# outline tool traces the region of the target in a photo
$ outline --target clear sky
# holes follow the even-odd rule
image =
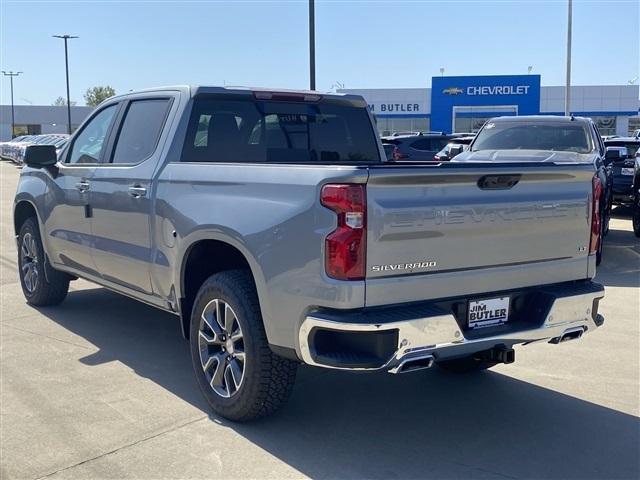
[[[71,99],[83,104],[83,91],[95,85],[112,85],[118,93],[146,87],[171,84],[244,85],[289,88],[308,88],[308,31],[307,0],[287,2],[279,1],[0,1],[0,69],[24,71],[15,82],[15,104],[50,104],[59,96],[65,96],[64,55],[63,42],[50,35],[68,33],[81,37],[70,42]],[[563,85],[565,72],[567,1],[316,1],[317,89],[327,91],[339,80],[347,88],[426,87],[443,66],[447,75],[526,74],[529,64],[542,78],[542,85]],[[640,75],[640,1],[573,1],[573,85],[625,84]],[[9,104],[8,80],[2,78],[0,103]]]

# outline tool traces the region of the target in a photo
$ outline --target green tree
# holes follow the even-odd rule
[[[94,107],[101,103],[103,101],[112,96],[116,95],[115,90],[110,86],[94,86],[96,87],[89,88],[84,95],[85,100],[87,105]]]
[[[57,106],[65,106],[68,104],[67,103],[66,99],[61,96],[59,96],[53,103],[52,105]],[[77,102],[73,101],[69,101],[71,106],[75,106]]]

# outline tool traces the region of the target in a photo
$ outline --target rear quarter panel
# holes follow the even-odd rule
[[[291,348],[296,346],[298,328],[308,310],[316,306],[344,308],[364,307],[364,282],[340,282],[328,278],[324,271],[324,238],[336,225],[335,215],[319,203],[321,186],[327,183],[364,183],[368,177],[366,168],[349,167],[203,163],[168,163],[158,178],[156,197],[154,232],[159,254],[169,261],[154,263],[152,272],[154,284],[162,296],[169,297],[173,288],[179,298],[183,293],[180,279],[182,259],[194,243],[203,239],[222,240],[239,249],[248,261],[255,279],[266,331],[270,343]],[[174,229],[178,235],[174,242],[171,233]]]

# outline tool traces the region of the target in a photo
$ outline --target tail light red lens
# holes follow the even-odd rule
[[[329,277],[340,280],[361,280],[365,279],[366,259],[366,186],[361,184],[328,184],[323,187],[321,193],[321,204],[337,214],[337,228],[326,237],[325,244],[325,271]]]
[[[600,241],[601,223],[603,220],[600,216],[600,203],[602,199],[603,191],[603,186],[600,180],[597,176],[594,176],[592,182],[592,194],[593,198],[592,203],[591,232],[589,251],[589,255],[597,253]]]

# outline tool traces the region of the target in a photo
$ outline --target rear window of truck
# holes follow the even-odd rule
[[[560,151],[583,153],[589,153],[592,149],[588,133],[582,124],[574,123],[510,122],[489,122],[481,129],[472,145],[472,151],[522,149]]]
[[[182,162],[287,163],[311,164],[316,163],[379,163],[380,159],[376,138],[369,115],[365,108],[334,104],[275,101],[248,100],[196,99],[192,110],[182,155]]]

